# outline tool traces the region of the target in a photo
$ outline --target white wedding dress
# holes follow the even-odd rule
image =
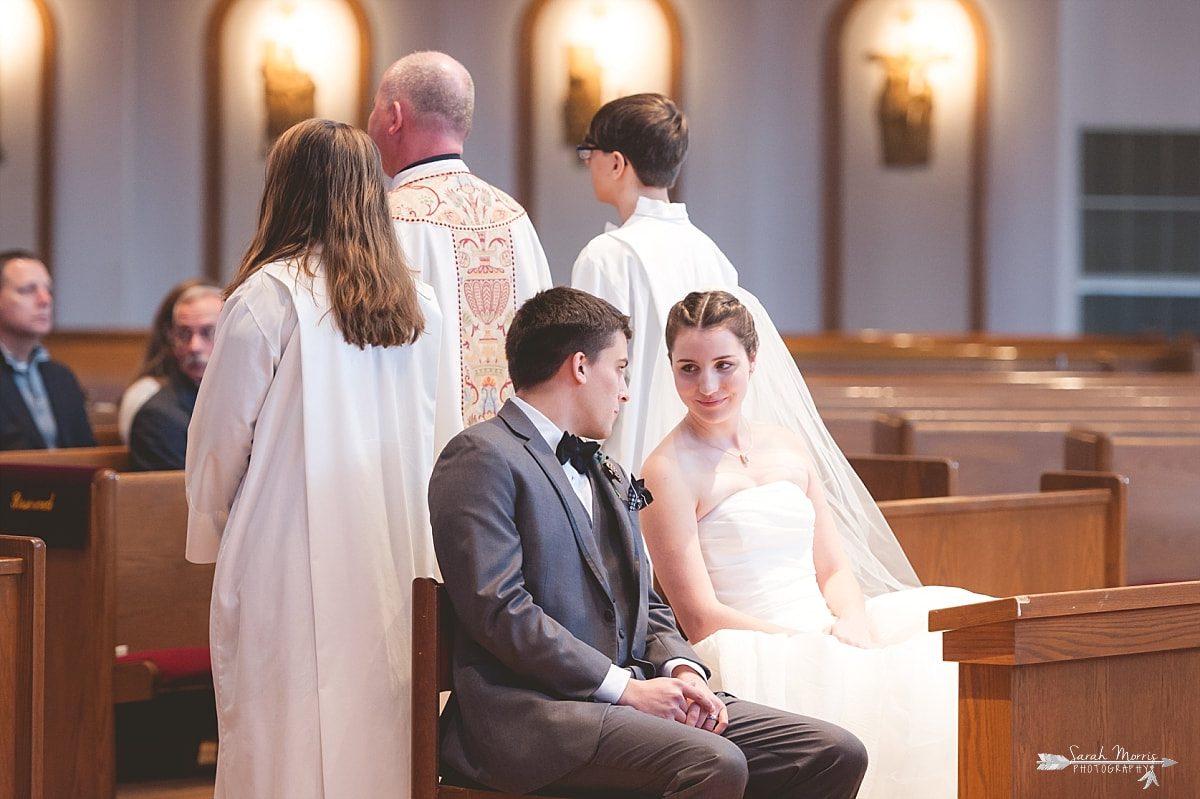
[[[931,609],[984,601],[990,598],[956,588],[929,586],[884,593],[865,602],[878,649],[863,649],[844,644],[824,632],[834,621],[818,587],[813,557],[814,506],[795,482],[779,481],[740,491],[723,500],[698,522],[700,548],[718,600],[738,610],[803,632],[794,636],[742,630],[721,630],[693,645],[700,658],[714,670],[711,685],[741,698],[838,723],[858,736],[869,750],[869,767],[858,797],[931,799],[956,796],[957,664],[942,662],[940,633],[928,633],[927,618]]]

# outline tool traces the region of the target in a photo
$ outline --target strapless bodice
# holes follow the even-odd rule
[[[722,500],[698,522],[699,546],[717,597],[721,602],[751,615],[799,630],[812,631],[823,629],[833,622],[817,584],[813,554],[815,508],[805,493],[797,484],[787,481],[778,481],[741,490]]]

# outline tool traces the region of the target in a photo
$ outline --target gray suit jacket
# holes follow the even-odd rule
[[[698,658],[678,633],[671,610],[654,594],[637,518],[626,505],[629,479],[622,471],[619,485],[596,469],[595,487],[612,509],[628,552],[634,553],[639,596],[615,598],[604,577],[589,520],[553,452],[523,412],[509,402],[494,419],[464,430],[446,446],[434,469],[428,492],[434,541],[442,576],[461,623],[453,665],[455,693],[443,716],[442,756],[449,765],[478,782],[520,794],[543,787],[590,760],[596,749],[607,704],[591,701],[617,655],[619,607],[637,607],[636,624],[631,636],[631,662],[617,664],[649,678],[672,657]]]

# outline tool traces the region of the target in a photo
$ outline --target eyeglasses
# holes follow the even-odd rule
[[[213,341],[215,333],[215,327],[211,325],[192,328],[185,326],[178,326],[172,327],[169,335],[172,340],[181,345],[189,345],[195,336],[199,336],[203,342],[208,343]]]
[[[592,155],[593,151],[610,152],[592,144],[585,143],[577,145],[575,149],[581,161],[588,162]]]

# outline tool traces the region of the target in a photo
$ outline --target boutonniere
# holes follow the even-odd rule
[[[597,451],[596,458],[600,466],[602,472],[610,481],[619,499],[621,495],[619,487],[623,482],[623,477],[620,471],[607,455],[601,451]]]
[[[634,512],[639,511],[649,505],[653,498],[649,490],[645,488],[644,481],[631,476],[627,491],[623,496],[621,488],[625,481],[620,469],[604,452],[598,451],[595,456],[603,474],[608,478],[618,501],[624,501],[629,511]]]
[[[650,491],[644,487],[644,480],[631,477],[627,500],[627,506],[631,512],[639,511],[646,507],[653,501],[653,497]]]

